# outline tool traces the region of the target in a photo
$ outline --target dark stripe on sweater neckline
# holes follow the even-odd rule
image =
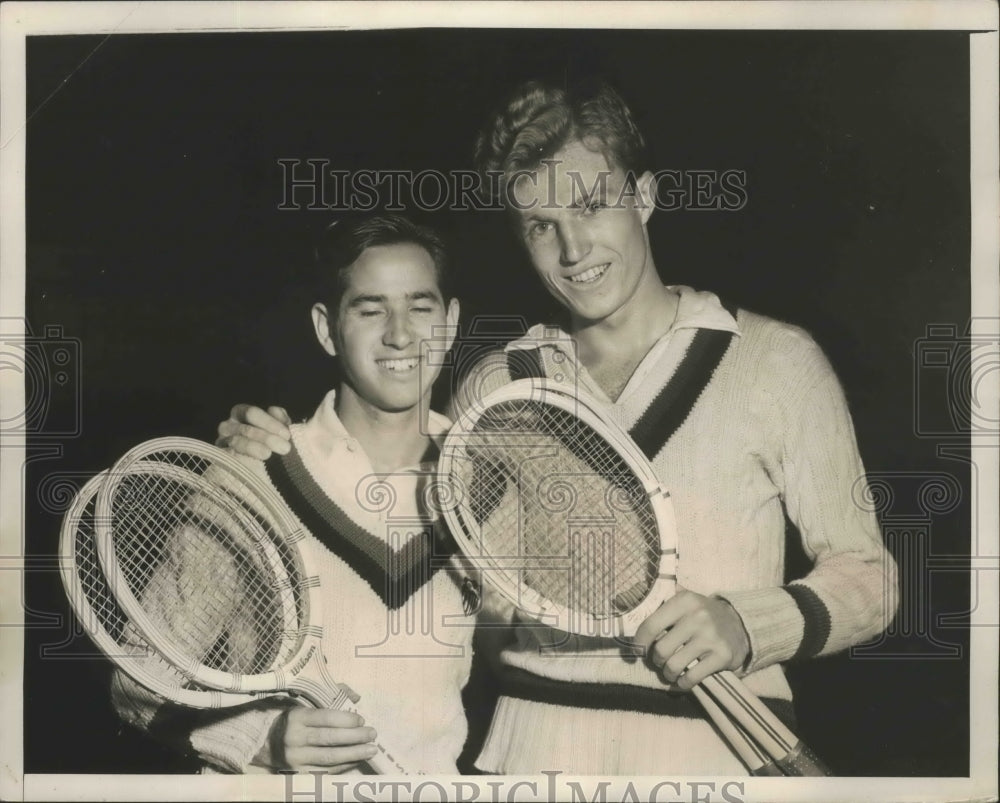
[[[653,460],[680,426],[687,420],[691,411],[709,383],[732,341],[734,333],[725,330],[699,329],[670,379],[665,383],[649,406],[630,429],[629,434],[649,460]],[[540,348],[509,350],[506,355],[507,368],[512,380],[545,377],[546,373]],[[736,318],[736,310],[726,306],[727,310]]]
[[[670,379],[666,382],[652,402],[630,429],[628,433],[651,462],[672,436],[688,418],[693,408],[709,383],[733,340],[734,333],[722,330],[699,329]]]
[[[305,466],[298,451],[294,447],[287,455],[274,455],[265,462],[266,471],[273,484],[293,512],[320,542],[349,565],[372,589],[389,609],[395,610],[401,607],[446,564],[455,551],[455,544],[449,537],[441,535],[443,528],[428,523],[423,532],[411,537],[401,549],[394,549],[391,542],[380,539],[359,525],[322,490]]]

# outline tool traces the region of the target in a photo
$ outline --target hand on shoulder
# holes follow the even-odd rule
[[[232,408],[229,418],[219,424],[217,432],[216,446],[230,449],[239,455],[265,461],[273,454],[287,454],[291,447],[290,417],[284,408],[272,406],[266,410],[252,405],[238,404]]]

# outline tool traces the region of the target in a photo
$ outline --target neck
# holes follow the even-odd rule
[[[429,446],[428,426],[429,410],[426,398],[421,404],[399,411],[388,411],[379,409],[362,399],[348,386],[342,384],[336,396],[335,409],[341,422],[350,435],[358,440],[372,464],[375,473],[386,473],[418,464]]]
[[[578,346],[580,358],[588,368],[599,367],[608,360],[641,358],[669,329],[675,318],[679,301],[677,294],[665,287],[657,278],[655,282],[646,282],[634,295],[629,303],[606,318],[596,321],[572,320],[570,332]]]

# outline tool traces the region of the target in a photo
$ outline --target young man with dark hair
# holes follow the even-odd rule
[[[359,693],[367,724],[350,712],[309,708],[274,699],[195,717],[180,712],[187,729],[177,728],[178,714],[120,673],[114,683],[114,704],[123,718],[153,733],[169,729],[184,750],[196,753],[210,769],[234,772],[293,770],[339,772],[355,770],[377,750],[371,743],[377,737],[403,766],[414,772],[453,773],[468,730],[460,694],[470,674],[473,619],[466,611],[462,577],[453,561],[454,545],[427,504],[427,485],[433,481],[438,444],[450,422],[429,410],[430,390],[440,371],[438,356],[449,348],[458,324],[459,302],[445,293],[446,249],[437,234],[398,215],[374,215],[329,227],[318,250],[319,283],[311,313],[316,336],[324,350],[339,361],[340,378],[309,420],[291,426],[288,454],[249,464],[281,496],[300,521],[330,604],[324,603],[323,638],[333,677]],[[427,698],[434,700],[433,715],[427,716]]]
[[[746,772],[685,691],[719,669],[733,670],[780,715],[791,717],[791,692],[780,663],[843,650],[882,631],[896,608],[895,565],[883,546],[876,519],[852,501],[867,488],[846,400],[827,359],[802,329],[723,305],[715,294],[661,283],[646,226],[655,206],[656,184],[644,161],[645,144],[624,101],[606,85],[579,94],[559,85],[532,82],[521,87],[485,128],[476,145],[477,165],[484,175],[504,174],[499,189],[538,278],[568,314],[567,331],[539,325],[475,367],[454,400],[458,408],[528,370],[587,392],[638,439],[641,433],[657,475],[670,491],[678,524],[680,590],[644,622],[635,638],[647,660],[630,661],[616,641],[578,638],[536,625],[514,627],[515,640],[501,648],[500,702],[477,766],[486,771],[523,774],[551,770],[580,774],[738,774]],[[239,408],[220,427],[220,439],[240,449],[281,446],[281,427],[257,409]],[[798,528],[813,568],[806,577],[784,585],[785,513]]]

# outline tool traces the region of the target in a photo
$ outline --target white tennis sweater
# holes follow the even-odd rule
[[[846,400],[830,365],[812,339],[801,329],[741,310],[736,321],[713,294],[679,287],[679,311],[673,326],[643,359],[619,398],[612,403],[576,359],[573,341],[561,330],[536,325],[504,353],[486,359],[464,384],[457,401],[480,397],[511,378],[503,366],[518,349],[538,349],[545,375],[589,392],[621,427],[631,429],[674,373],[700,328],[734,333],[731,344],[691,412],[651,462],[671,495],[678,527],[678,583],[690,590],[727,599],[742,618],[752,648],[744,682],[781,713],[790,714],[791,692],[779,663],[792,659],[829,654],[871,638],[886,627],[896,607],[895,563],[885,550],[874,514],[864,503],[867,488]],[[567,635],[533,623],[515,628],[516,641],[501,652],[503,695],[477,766],[493,773],[533,773],[549,770],[586,774],[746,773],[686,693],[663,694],[670,687],[643,660],[626,660],[614,641]],[[785,512],[801,532],[803,548],[815,565],[807,577],[784,586]]]
[[[346,431],[334,412],[334,394],[331,390],[309,422],[292,426],[293,456],[247,462],[281,494],[309,533],[305,539],[323,587],[323,645],[332,677],[360,694],[359,709],[382,743],[410,772],[457,773],[456,761],[466,738],[467,725],[460,695],[469,675],[474,618],[463,612],[462,579],[439,526],[432,527],[424,492],[434,476],[432,462],[377,478],[359,443]],[[209,768],[231,772],[256,771],[248,764],[264,744],[270,727],[284,707],[273,700],[218,711],[192,712],[163,702],[118,672],[113,680],[113,703],[123,719],[199,756]],[[449,426],[447,419],[432,413],[431,434],[438,440]]]

